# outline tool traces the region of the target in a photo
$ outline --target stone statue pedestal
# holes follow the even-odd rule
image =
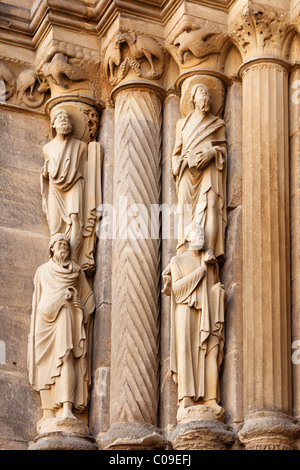
[[[176,450],[228,450],[232,445],[234,441],[233,434],[228,426],[224,422],[225,413],[221,406],[219,410],[203,405],[196,405],[185,408],[179,407],[177,415],[178,424],[176,428],[171,434],[169,439],[175,451]]]
[[[102,450],[147,450],[164,449],[166,444],[163,436],[155,426],[144,423],[114,423],[106,433],[98,436],[97,442]]]
[[[90,436],[88,428],[82,421],[71,418],[51,418],[39,421],[37,424],[38,434],[34,441],[29,443],[28,450],[98,450],[98,447],[93,438]]]

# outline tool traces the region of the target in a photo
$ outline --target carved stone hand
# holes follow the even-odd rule
[[[213,149],[207,149],[209,150],[202,152],[204,153],[199,154],[198,158],[197,167],[198,169],[202,169],[206,167],[215,156],[216,154],[216,150],[212,148]]]

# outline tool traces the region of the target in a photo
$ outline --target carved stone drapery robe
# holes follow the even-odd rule
[[[171,333],[170,356],[170,369],[174,379],[178,384],[178,401],[185,397],[191,397],[196,401],[200,399],[215,399],[219,402],[219,389],[208,390],[206,379],[206,358],[212,348],[218,347],[217,364],[219,369],[223,358],[224,334],[224,318],[226,299],[226,293],[219,280],[218,265],[207,265],[207,270],[200,265],[203,254],[196,256],[187,251],[183,254],[172,257],[169,267],[169,280],[171,299]]]
[[[60,151],[55,155],[51,147],[52,141],[44,146],[45,166],[49,177],[41,176],[42,206],[47,218],[51,236],[57,233],[64,233],[70,236],[71,228],[71,214],[77,215],[82,229],[82,244],[77,262],[86,271],[94,271],[94,251],[96,236],[96,227],[99,216],[97,209],[101,203],[101,161],[102,157],[100,145],[96,142],[86,143],[69,135],[61,145]],[[47,153],[51,153],[50,158]]]
[[[46,158],[45,164],[48,171],[49,179],[42,178],[43,209],[47,217],[51,236],[56,233],[64,233],[69,234],[71,224],[70,215],[77,214],[82,225],[84,218],[84,179],[86,171],[87,149],[87,144],[69,135],[61,144],[61,149],[57,155],[51,155],[50,158]]]
[[[53,405],[54,409],[60,408],[65,401],[73,402],[74,408],[80,411],[84,410],[87,404],[88,394],[88,389],[90,382],[90,362],[91,340],[90,336],[91,320],[95,306],[94,295],[81,268],[72,260],[67,267],[62,267],[51,259],[38,268],[35,276],[31,323],[28,346],[28,358],[29,380],[33,388],[37,391],[52,389]],[[61,370],[64,366],[63,359],[71,350],[73,355],[76,380],[74,392],[72,397],[66,397],[66,385],[61,379]],[[82,309],[74,306],[73,302],[67,298],[70,293],[75,293],[81,301]]]
[[[179,227],[179,246],[184,243],[184,230],[193,222],[198,222],[204,234],[205,219],[207,204],[207,193],[211,188],[217,195],[218,226],[218,233],[214,249],[214,253],[217,258],[224,256],[224,238],[227,219],[226,210],[226,166],[227,148],[225,134],[225,124],[223,120],[209,113],[204,116],[202,120],[194,120],[194,111],[185,118],[178,121],[176,133],[176,140],[172,160],[172,170],[176,185],[178,201],[178,212],[184,219],[184,228]],[[203,169],[197,168],[196,161],[197,155],[210,148],[214,148],[217,156]]]

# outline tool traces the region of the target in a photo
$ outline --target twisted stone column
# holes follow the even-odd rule
[[[122,87],[115,93],[115,129],[114,206],[116,213],[116,231],[113,243],[112,278],[112,325],[110,430],[101,439],[101,447],[112,449],[149,449],[161,445],[161,438],[156,430],[158,398],[158,354],[159,308],[160,252],[159,227],[151,226],[151,208],[159,204],[161,188],[160,178],[161,140],[161,97],[150,88],[136,87]]]

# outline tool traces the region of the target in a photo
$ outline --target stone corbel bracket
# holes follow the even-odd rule
[[[288,61],[289,52],[291,43],[296,31],[294,26],[288,22],[286,15],[277,13],[275,10],[258,5],[249,2],[244,11],[240,13],[236,20],[230,35],[231,39],[235,44],[243,57],[244,61],[263,56],[278,57]]]
[[[105,49],[103,55],[103,64],[106,76],[112,86],[116,86],[132,71],[138,77],[146,79],[157,80],[161,78],[165,69],[165,52],[158,40],[146,34],[121,28],[112,38]]]
[[[226,57],[226,52],[230,45],[229,39],[228,35],[221,32],[218,26],[209,21],[203,20],[204,21],[195,23],[191,21],[185,21],[181,27],[173,32],[167,43],[167,49],[179,67],[181,72],[191,68],[199,66],[212,69],[223,70],[224,64],[224,57]]]

